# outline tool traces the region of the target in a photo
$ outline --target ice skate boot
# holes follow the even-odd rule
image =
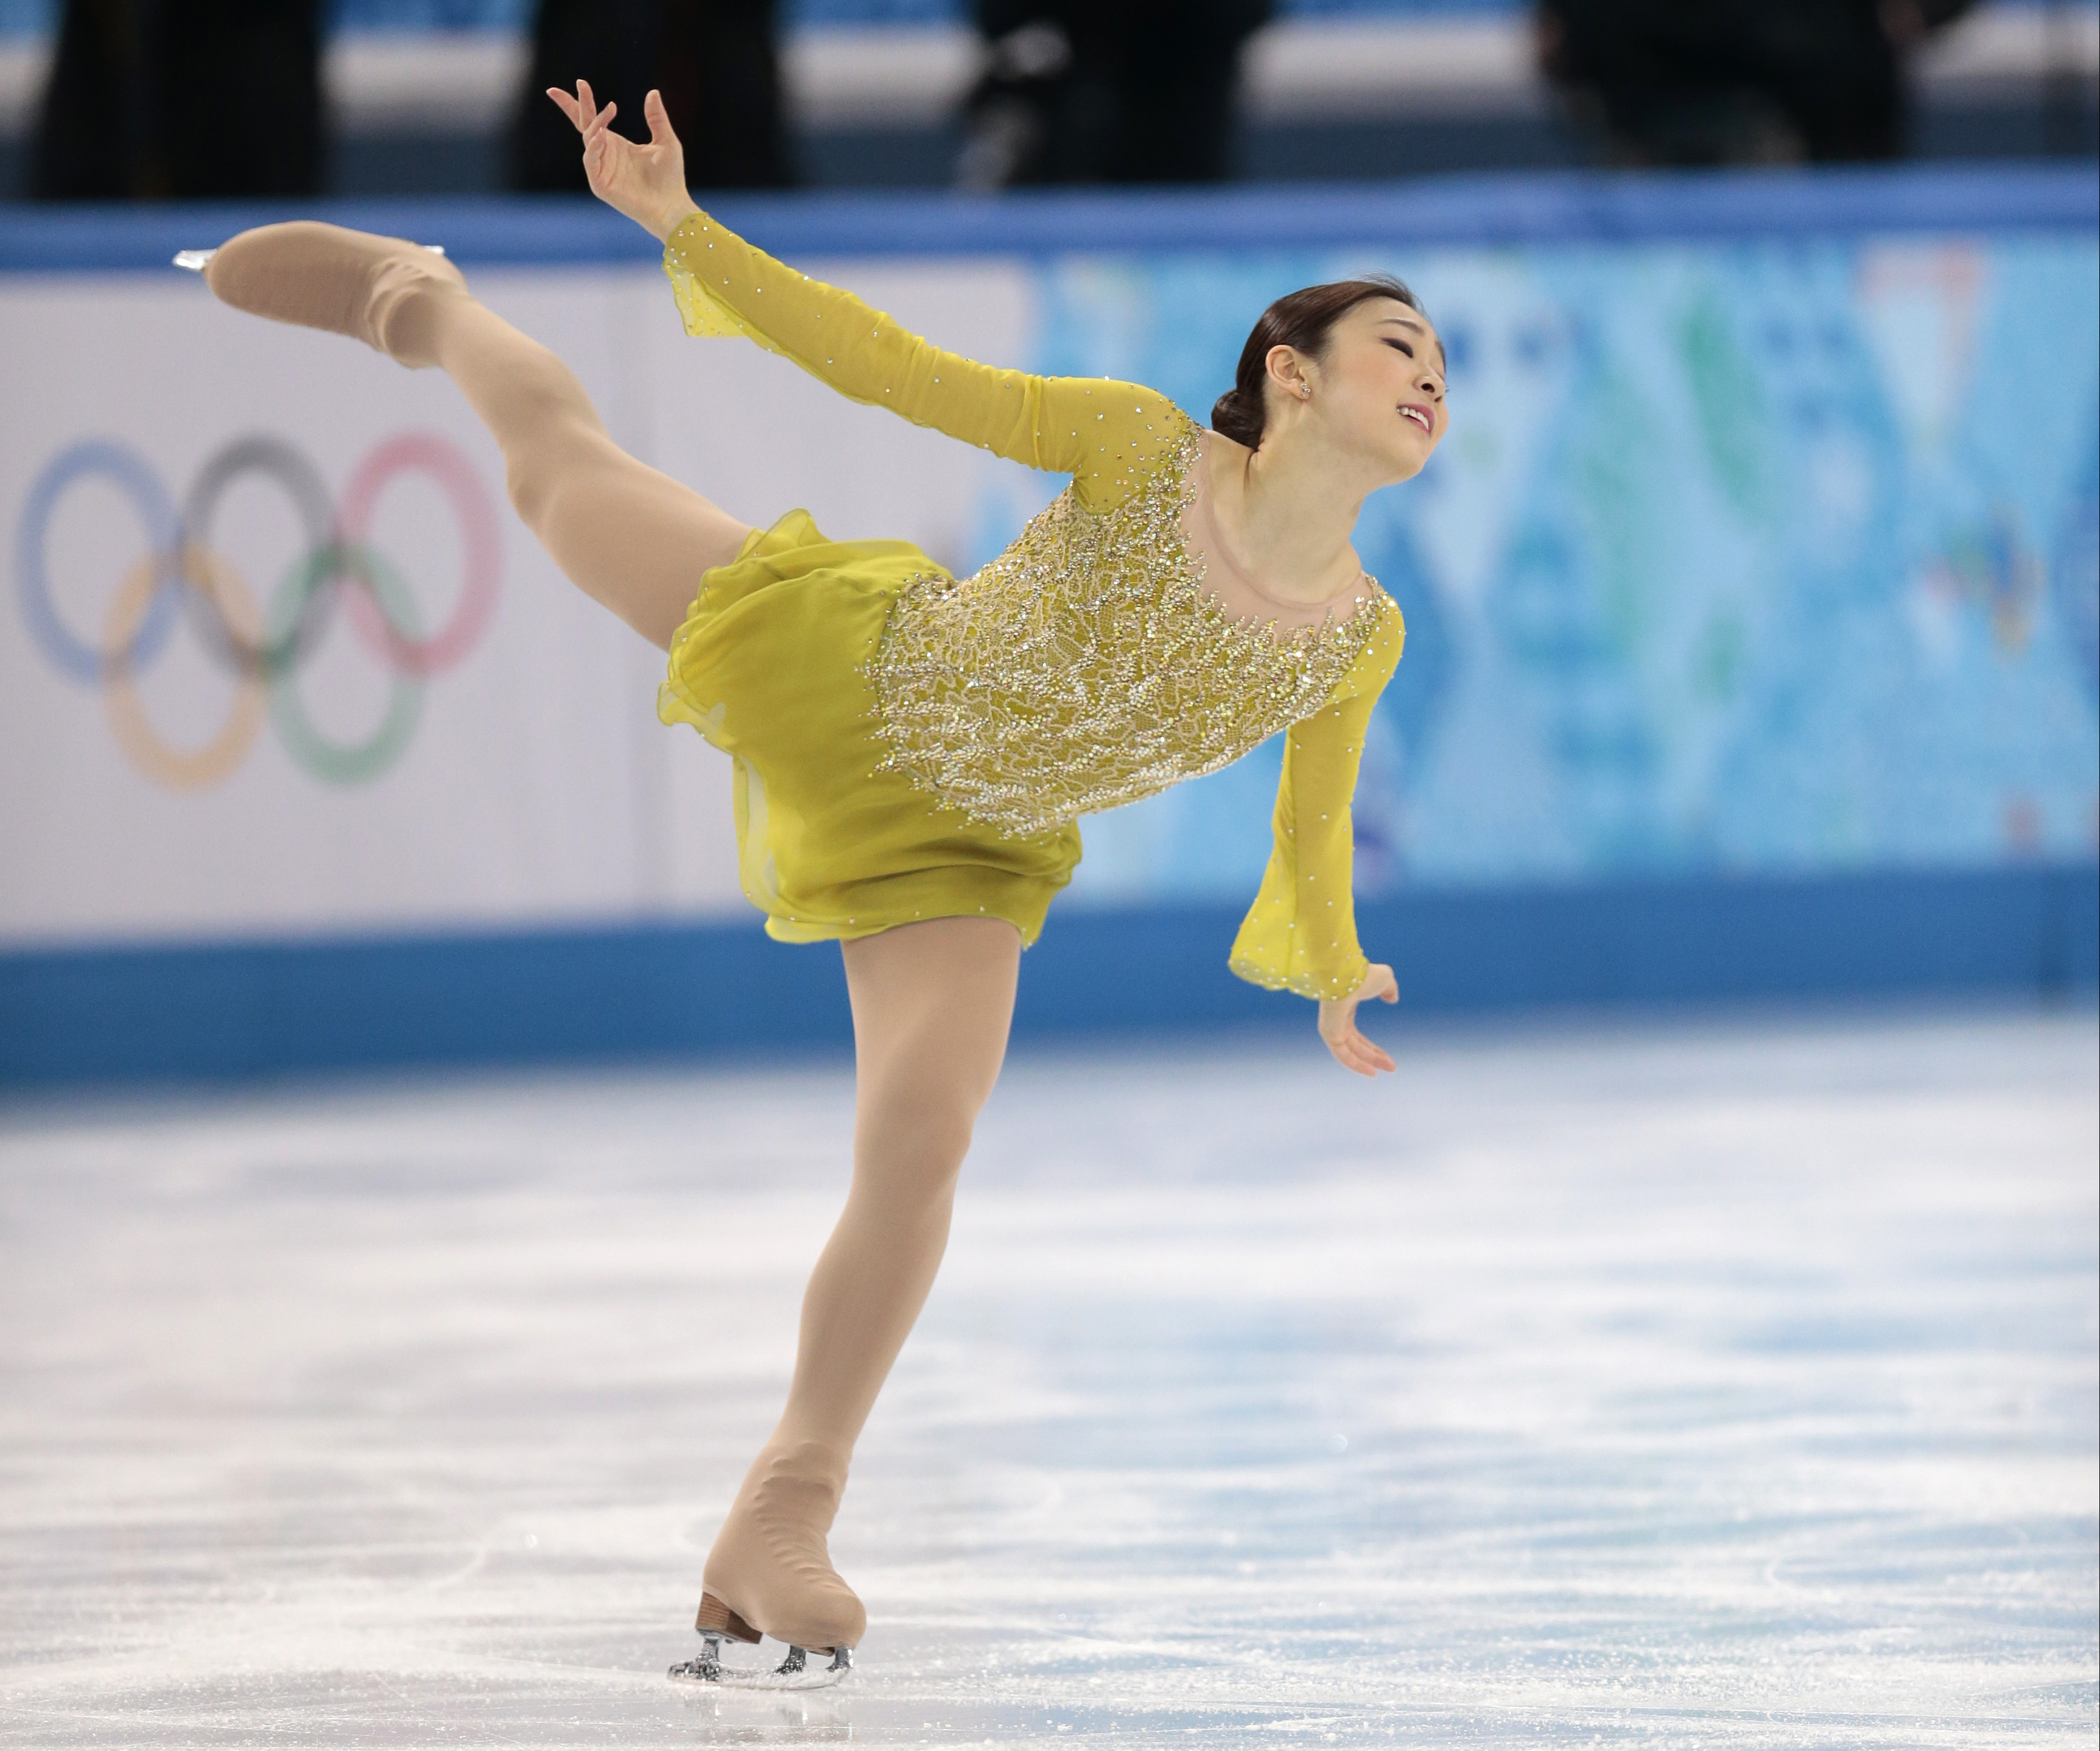
[[[825,1540],[842,1494],[846,1474],[844,1460],[816,1443],[762,1450],[746,1479],[704,1567],[704,1592],[695,1625],[704,1640],[701,1655],[669,1669],[672,1678],[751,1688],[804,1689],[836,1684],[852,1669],[851,1650],[865,1630],[866,1611],[830,1563]],[[776,1665],[737,1663],[723,1659],[724,1643],[757,1645],[765,1634],[787,1644],[786,1656]]]
[[[267,225],[241,232],[216,250],[182,251],[174,263],[201,273],[216,297],[236,308],[268,318],[349,335],[412,369],[435,365],[428,323],[412,321],[416,293],[435,290],[464,294],[465,278],[437,248],[315,222],[302,221]]]

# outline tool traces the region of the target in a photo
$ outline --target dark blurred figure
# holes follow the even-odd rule
[[[1908,117],[1905,58],[1931,32],[1969,11],[1976,0],[1542,0],[1537,16],[1542,69],[1570,99],[1579,117],[1604,134],[1617,162],[1676,166],[1890,159],[1904,152]]]
[[[534,29],[532,68],[510,141],[511,186],[532,192],[586,192],[576,130],[544,95],[549,86],[573,90],[579,77],[589,81],[598,104],[618,103],[615,130],[646,139],[642,101],[650,88],[658,88],[683,147],[689,182],[701,188],[774,188],[790,182],[776,43],[774,0],[540,0]]]
[[[67,0],[33,148],[30,186],[33,197],[55,201],[314,195],[323,187],[320,0]]]
[[[1274,11],[1274,0],[976,0],[977,24],[988,46],[987,69],[965,105],[966,142],[956,171],[960,185],[979,188],[1046,183],[1186,183],[1221,179],[1229,174],[1234,99],[1242,46]]]

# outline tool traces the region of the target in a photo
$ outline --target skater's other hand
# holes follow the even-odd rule
[[[597,108],[589,82],[579,79],[574,95],[559,88],[549,87],[547,94],[577,128],[582,138],[584,164],[593,194],[663,241],[697,210],[687,192],[682,145],[671,126],[659,91],[651,90],[645,100],[645,117],[651,133],[647,144],[637,144],[611,130],[609,125],[617,113],[616,103]]]
[[[1396,1004],[1398,994],[1396,980],[1389,966],[1372,964],[1358,990],[1345,999],[1321,1001],[1319,1005],[1318,1028],[1322,1038],[1336,1059],[1346,1068],[1367,1077],[1396,1069],[1393,1058],[1359,1032],[1355,1021],[1358,1004],[1374,998]]]

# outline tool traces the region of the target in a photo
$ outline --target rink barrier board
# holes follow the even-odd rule
[[[64,1086],[503,1064],[724,1059],[840,1050],[850,1042],[850,1023],[837,951],[773,944],[752,922],[188,946],[104,948],[0,953],[0,1086],[20,1094]],[[1398,1015],[1418,1020],[1558,1010],[1652,1010],[1734,1002],[2090,1002],[2100,984],[2100,864],[2074,867],[1418,892],[1360,909],[1366,949],[1392,961],[1403,993]],[[1040,944],[1023,958],[1016,1041],[1308,1027],[1310,1006],[1235,980],[1223,966],[1237,911],[1185,906],[1149,910],[1054,909]]]
[[[1355,245],[1471,245],[2080,229],[2100,228],[2100,177],[2092,167],[2025,165],[1745,172],[1467,174],[1387,184],[1238,185],[1215,190],[1018,193],[994,197],[948,193],[701,195],[721,220],[779,256],[1029,257],[1089,251],[1247,251]],[[252,224],[303,216],[439,243],[463,266],[579,266],[659,260],[660,247],[636,226],[586,197],[508,197],[11,210],[0,217],[0,272],[165,270],[176,250],[212,245]]]

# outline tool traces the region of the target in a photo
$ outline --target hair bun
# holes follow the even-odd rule
[[[1244,391],[1236,387],[1219,397],[1211,412],[1211,427],[1221,435],[1251,449],[1259,445],[1265,422],[1264,407]]]

